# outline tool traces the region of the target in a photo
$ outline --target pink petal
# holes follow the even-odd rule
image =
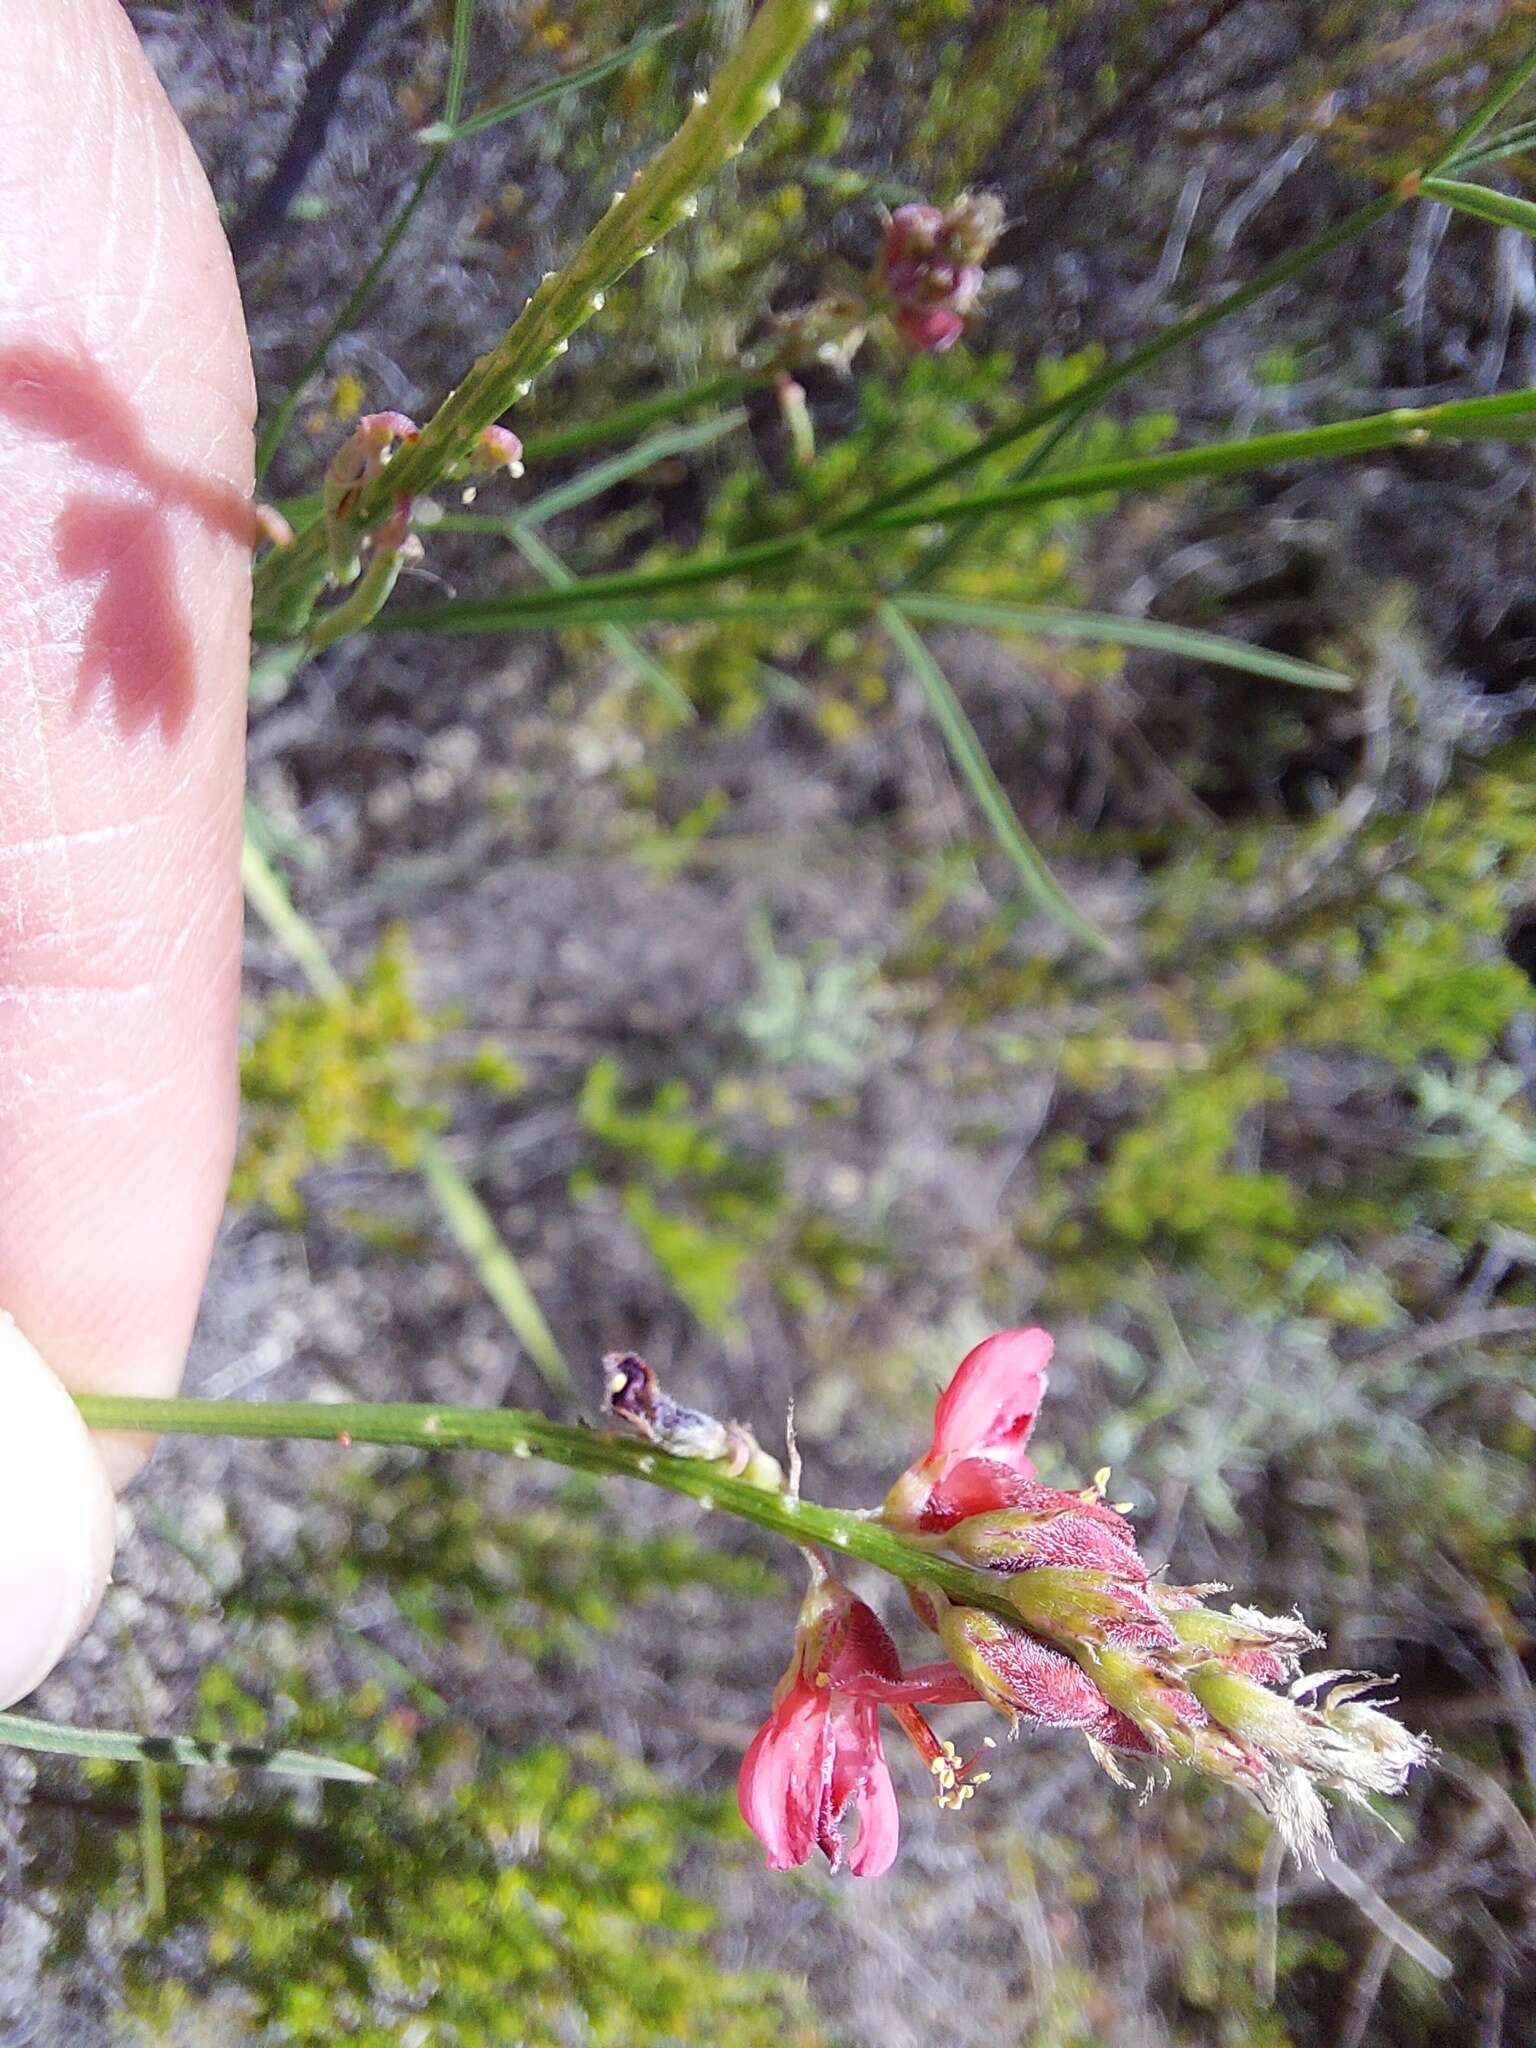
[[[830,1695],[798,1680],[757,1733],[744,1756],[738,1779],[738,1803],[744,1820],[763,1844],[770,1868],[787,1869],[805,1863],[815,1846],[817,1820],[823,1792]]]
[[[986,1456],[1028,1477],[1034,1470],[1024,1451],[1046,1388],[1048,1364],[1054,1348],[1051,1336],[1040,1328],[1004,1331],[980,1343],[964,1358],[936,1406],[932,1456]]]
[[[862,1599],[850,1598],[835,1637],[829,1637],[829,1645],[820,1669],[834,1689],[849,1692],[862,1692],[864,1677],[892,1680],[900,1678],[901,1668],[897,1647],[875,1612]]]
[[[881,1753],[876,1759],[857,1797],[858,1830],[849,1859],[849,1869],[857,1877],[873,1877],[883,1874],[895,1859],[899,1844],[899,1812],[889,1769]]]
[[[858,1831],[848,1865],[856,1876],[879,1875],[895,1857],[900,1831],[895,1795],[880,1736],[878,1709],[874,1704],[839,1696],[832,1713],[835,1752],[819,1837],[835,1869],[841,1853],[840,1826],[850,1804],[858,1815]]]
[[[897,326],[904,340],[916,351],[943,354],[959,340],[964,331],[963,315],[947,307],[922,307],[909,305],[901,308],[897,315]]]

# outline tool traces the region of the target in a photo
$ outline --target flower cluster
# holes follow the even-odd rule
[[[877,282],[893,309],[897,329],[911,348],[937,354],[951,348],[964,332],[966,317],[977,303],[985,282],[984,264],[1003,227],[1003,207],[995,195],[966,193],[945,209],[929,203],[908,203],[897,208],[888,222],[877,268]]]
[[[878,1720],[889,1709],[937,1780],[941,1805],[960,1805],[985,1778],[928,1728],[921,1707],[984,1701],[1010,1722],[1078,1730],[1115,1780],[1128,1784],[1118,1756],[1181,1762],[1248,1795],[1270,1814],[1295,1852],[1314,1860],[1328,1841],[1322,1789],[1356,1800],[1399,1792],[1429,1747],[1378,1708],[1381,1682],[1368,1674],[1335,1671],[1299,1678],[1300,1657],[1322,1642],[1300,1619],[1205,1604],[1222,1587],[1174,1587],[1158,1581],[1142,1558],[1125,1511],[1103,1498],[1107,1473],[1079,1493],[1039,1482],[1026,1449],[1045,1389],[1052,1340],[1041,1330],[994,1335],[966,1356],[938,1403],[931,1446],[890,1488],[880,1519],[930,1556],[966,1570],[908,1587],[917,1616],[937,1637],[945,1658],[906,1672],[883,1624],[818,1559],[797,1628],[793,1657],[740,1771],[739,1805],[776,1869],[802,1864],[818,1846],[837,1868],[846,1819],[857,1821],[848,1867],[858,1876],[883,1872],[896,1854],[899,1821]]]

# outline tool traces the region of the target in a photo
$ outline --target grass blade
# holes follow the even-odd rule
[[[696,716],[694,706],[679,684],[640,642],[618,625],[610,624],[601,629],[603,642],[679,719],[690,720]],[[512,539],[526,560],[555,588],[567,587],[578,579],[536,533],[521,526],[512,528]]]
[[[1466,151],[1536,74],[1536,44],[1530,51],[1505,74],[1457,129],[1444,149],[1429,167],[1428,174],[1437,176],[1459,160]]]
[[[1536,205],[1529,201],[1480,184],[1435,177],[1423,179],[1420,189],[1421,196],[1449,205],[1456,210],[1497,226],[1516,228],[1528,235],[1536,236]]]
[[[420,1176],[454,1239],[469,1260],[486,1291],[548,1386],[555,1391],[568,1394],[575,1387],[570,1369],[532,1291],[479,1196],[436,1138],[423,1139],[417,1164]]]
[[[561,589],[496,598],[455,600],[423,607],[404,607],[379,614],[368,631],[412,631],[456,635],[492,634],[520,630],[544,631],[572,627],[600,628],[612,625],[727,623],[748,620],[857,617],[869,613],[874,599],[865,596],[832,594],[822,597],[764,597],[728,600],[652,597],[647,591],[634,596],[591,589],[600,579],[576,579]]]
[[[296,908],[280,875],[247,830],[242,844],[241,867],[242,885],[247,902],[305,975],[313,991],[327,1002],[346,999],[346,984],[334,968],[316,930]]]
[[[1107,939],[1084,917],[1058,883],[1023,830],[948,679],[901,610],[888,603],[880,605],[879,618],[919,684],[952,757],[1004,849],[1010,855],[1032,902],[1079,938],[1105,954],[1114,951]]]
[[[678,31],[681,22],[673,22],[639,33],[626,45],[569,74],[544,82],[492,107],[464,119],[457,118],[457,107],[440,121],[417,131],[417,140],[427,146],[441,148],[487,130],[536,107],[544,105],[595,84],[627,66]]]
[[[1044,637],[1124,645],[1174,654],[1191,659],[1305,687],[1342,691],[1351,689],[1351,679],[1333,670],[1226,637],[1157,622],[1086,611],[1002,601],[976,601],[911,591],[893,599],[896,608],[909,617],[943,623],[1015,629]]]
[[[1536,434],[1536,389],[1418,409],[1405,408],[1313,428],[1250,437],[1193,448],[1058,471],[991,490],[953,498],[936,505],[903,505],[859,521],[857,534],[944,522],[977,514],[1122,491],[1148,489],[1195,478],[1242,473],[1284,463],[1348,455],[1419,443],[1435,437],[1466,439],[1520,439]]]
[[[453,1238],[470,1261],[480,1281],[547,1384],[555,1391],[568,1392],[573,1387],[570,1371],[532,1291],[478,1196],[435,1138],[424,1137],[416,1168]],[[242,848],[242,882],[248,903],[303,972],[317,995],[327,1001],[348,1000],[348,987],[331,962],[318,932],[294,906],[280,877],[247,831]]]
[[[541,432],[533,432],[524,437],[524,458],[530,465],[576,453],[609,441],[623,440],[663,420],[674,418],[709,406],[731,405],[767,379],[764,373],[738,371],[635,401],[591,420],[580,420]]]
[[[152,1924],[163,1919],[166,1911],[166,1895],[163,1823],[158,1765],[142,1759],[137,1766],[139,1801],[139,1839],[143,1896],[146,1921]]]
[[[342,1760],[301,1751],[207,1742],[188,1737],[139,1735],[129,1731],[92,1729],[0,1712],[0,1745],[97,1761],[119,1761],[147,1765],[241,1769],[356,1783],[374,1783],[374,1774]]]
[[[1450,164],[1442,166],[1443,170],[1461,172],[1528,151],[1536,142],[1536,120],[1527,120],[1462,153]]]

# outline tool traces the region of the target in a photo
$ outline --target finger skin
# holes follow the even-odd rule
[[[41,1681],[88,1623],[107,1583],[114,1543],[114,1502],[105,1469],[70,1396],[8,1318],[0,1317],[0,1398],[4,1405],[4,1427],[0,1429],[0,1708],[26,1695]]]
[[[248,611],[253,389],[237,289],[208,186],[116,0],[0,0],[8,88],[0,104],[0,1303],[69,1388],[164,1393],[177,1385],[224,1193],[233,1142],[240,913],[238,862]],[[134,1445],[106,1447],[118,1477],[133,1463]],[[0,1359],[0,1430],[8,1396]]]

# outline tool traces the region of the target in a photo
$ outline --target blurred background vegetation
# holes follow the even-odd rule
[[[251,730],[252,830],[356,989],[349,1004],[308,997],[260,928],[250,936],[246,1138],[188,1385],[208,1394],[479,1400],[580,1411],[602,1350],[637,1346],[690,1395],[776,1439],[793,1396],[810,1494],[876,1499],[965,1344],[995,1325],[1043,1320],[1060,1340],[1041,1466],[1074,1484],[1109,1462],[1155,1560],[1327,1629],[1334,1661],[1401,1673],[1402,1713],[1446,1752],[1387,1831],[1341,1823],[1349,1892],[1274,1865],[1259,1818],[1197,1784],[1128,1799],[1069,1738],[1025,1738],[1002,1753],[988,1797],[943,1815],[908,1784],[902,1862],[878,1885],[767,1874],[733,1811],[735,1764],[785,1657],[795,1563],[685,1507],[520,1466],[184,1441],[161,1449],[100,1627],[43,1698],[62,1716],[303,1743],[380,1763],[373,1790],[75,1767],[0,1752],[6,1830],[0,2036],[5,2043],[793,2044],[793,2048],[1527,2042],[1536,1988],[1536,1488],[1535,606],[1529,456],[1519,447],[1428,448],[986,525],[946,567],[954,592],[1092,603],[1343,667],[1355,688],[1329,696],[1164,656],[941,628],[932,639],[1019,816],[1116,953],[1100,961],[1040,916],[979,826],[913,684],[872,629],[773,620],[468,640],[360,636],[292,675],[258,666]],[[875,336],[851,377],[806,377],[818,459],[799,467],[771,396],[757,392],[542,529],[568,567],[595,571],[763,537],[916,471],[1318,231],[1431,155],[1470,98],[1536,34],[1524,0],[847,1],[746,155],[576,343],[516,423],[529,441],[669,385],[731,373],[769,320],[872,261],[883,203],[992,188],[1009,213],[995,287],[964,345],[914,363]],[[344,10],[265,0],[129,6],[210,173],[239,253],[264,404],[280,400],[409,193],[444,85],[450,5],[362,5],[328,106],[313,91]],[[448,151],[371,303],[304,387],[267,490],[304,493],[361,410],[426,411],[670,126],[748,9],[712,0],[624,69]],[[1420,206],[1155,371],[1077,440],[1079,459],[1536,383],[1536,275],[1526,237]],[[482,0],[467,87],[471,109],[573,71],[668,18],[632,0]],[[517,1343],[410,1170],[442,1153],[477,1190],[540,1307]],[[462,595],[517,583],[516,546],[441,533],[423,571]],[[863,544],[881,580],[915,564],[923,536],[890,532]],[[581,471],[532,462],[523,497]]]

